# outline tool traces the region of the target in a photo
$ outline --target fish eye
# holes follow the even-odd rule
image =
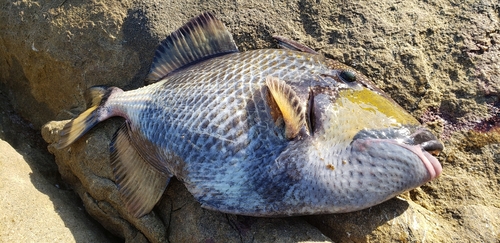
[[[342,80],[348,83],[350,83],[356,81],[356,76],[354,72],[352,71],[346,70],[342,70],[339,75]]]

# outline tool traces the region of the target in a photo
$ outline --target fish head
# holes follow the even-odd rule
[[[277,160],[280,164],[293,163],[301,163],[294,168],[315,168],[301,173],[312,175],[311,184],[321,184],[323,189],[329,186],[335,196],[333,200],[340,212],[352,211],[372,206],[387,200],[404,192],[417,187],[439,176],[442,171],[441,165],[435,157],[443,148],[443,144],[426,128],[411,115],[363,75],[340,63],[333,63],[327,71],[308,83],[308,97],[306,113],[307,122],[306,136],[299,133]]]

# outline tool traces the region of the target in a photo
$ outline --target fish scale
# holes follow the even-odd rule
[[[127,121],[114,135],[110,145],[111,163],[120,195],[129,212],[138,217],[151,211],[160,198],[171,177],[175,177],[182,182],[202,207],[229,213],[257,216],[280,216],[348,212],[370,207],[416,187],[438,176],[442,169],[439,163],[429,152],[436,154],[444,147],[433,135],[364,76],[345,65],[326,58],[308,47],[283,37],[276,37],[283,49],[268,49],[239,52],[230,35],[222,23],[209,13],[204,13],[191,21],[164,40],[158,48],[147,81],[151,84],[135,90],[125,91],[115,87],[92,87],[89,92],[94,96],[90,108],[65,126],[57,148],[67,147],[98,123],[112,116],[123,116]]]

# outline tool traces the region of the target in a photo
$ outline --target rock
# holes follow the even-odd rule
[[[452,210],[454,219],[458,220],[459,227],[455,220],[450,220],[448,216],[437,214],[413,201],[409,198],[402,198],[398,197],[387,202],[362,211],[345,214],[313,216],[308,217],[307,221],[317,227],[335,242],[377,242],[396,241],[411,242],[416,241],[423,242],[428,240],[432,242],[461,242],[465,241],[494,242],[498,241],[500,230],[500,209],[494,206],[472,205],[449,206],[445,210]],[[415,189],[417,193],[422,193],[422,189]]]
[[[438,0],[431,3],[413,0],[397,2],[388,0],[339,2],[331,1],[262,2],[255,0],[227,4],[218,0],[200,2],[196,1],[127,1],[115,2],[85,1],[39,2],[25,0],[21,1],[1,1],[0,18],[0,90],[7,94],[17,112],[37,128],[51,120],[69,119],[85,109],[84,89],[97,84],[113,85],[129,89],[140,87],[147,73],[157,43],[187,20],[206,10],[212,11],[228,26],[241,50],[275,47],[270,36],[277,34],[293,38],[328,56],[352,66],[368,76],[407,110],[429,126],[444,141],[446,148],[439,157],[444,169],[442,177],[404,195],[404,199],[394,199],[380,205],[354,213],[279,219],[266,219],[226,215],[200,208],[180,183],[174,181],[152,213],[140,219],[132,218],[123,208],[111,176],[107,147],[111,136],[122,121],[118,120],[106,122],[98,126],[68,149],[56,150],[49,146],[49,151],[54,154],[61,176],[78,193],[87,211],[109,231],[129,241],[216,241],[220,240],[261,241],[330,241],[324,235],[335,241],[369,241],[380,242],[403,241],[419,242],[474,241],[494,242],[500,239],[500,176],[500,98],[500,25],[499,6],[493,1],[466,0],[458,4],[448,0]],[[51,122],[43,127],[43,138],[50,143],[56,142],[63,122]]]
[[[0,140],[0,190],[0,242],[106,242],[111,239],[87,217],[83,208],[75,205],[78,200],[71,191],[62,191],[51,184],[42,176],[40,172],[30,166],[22,155],[18,152],[4,140]]]
[[[470,238],[458,231],[451,223],[439,216],[417,204],[411,201],[398,198],[391,200],[384,204],[375,206],[369,209],[347,214],[316,216],[309,217],[309,222],[321,229],[324,232],[336,242],[378,242],[382,240],[395,240],[411,242],[428,240],[434,242],[455,242]]]
[[[54,162],[54,158],[46,149],[47,145],[38,133],[33,130],[32,125],[19,117],[13,110],[4,93],[0,92],[0,144],[0,242],[84,242],[88,241],[99,242],[106,242],[116,240],[116,238],[106,231],[87,214],[79,198],[72,190],[68,190],[66,183],[62,181],[59,175],[57,166]]]
[[[130,84],[135,72],[140,69],[139,54],[140,48],[128,48],[127,39],[120,31],[125,22],[126,10],[131,5],[121,4],[110,4],[111,9],[98,7],[99,2],[47,2],[43,3],[28,0],[14,2],[8,1],[2,1],[1,7],[2,36],[0,40],[0,49],[3,55],[0,59],[1,75],[1,83],[6,86],[8,96],[12,100],[17,100],[12,104],[18,113],[32,122],[35,127],[41,127],[47,120],[66,118],[85,104],[81,97],[86,88],[93,85],[105,83],[112,83],[117,85]],[[95,47],[99,47],[99,51],[95,51]],[[122,83],[114,83],[118,79]],[[120,72],[121,79],[117,76]]]

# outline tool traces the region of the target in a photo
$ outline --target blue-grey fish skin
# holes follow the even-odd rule
[[[268,92],[264,85],[265,78],[270,75],[292,80],[309,80],[313,78],[312,72],[328,72],[320,64],[324,57],[283,50],[259,50],[248,52],[236,53],[213,59],[178,72],[166,79],[140,89],[126,92],[109,101],[109,106],[121,110],[137,130],[141,131],[146,138],[161,148],[165,168],[183,182],[197,199],[208,207],[249,214],[248,210],[265,211],[270,203],[276,200],[273,195],[261,195],[258,183],[274,179],[262,177],[270,168],[271,163],[286,147],[289,142],[283,135],[284,129],[275,125],[267,101]]]
[[[358,118],[366,114],[340,113],[345,108],[359,104],[343,96],[342,91],[368,89],[362,85],[343,82],[339,75],[345,67],[320,55],[279,49],[266,49],[234,53],[210,59],[177,71],[158,82],[139,89],[116,94],[109,98],[106,104],[108,108],[125,117],[134,131],[133,136],[143,136],[157,148],[155,156],[160,162],[151,166],[169,173],[179,179],[204,207],[230,213],[258,216],[274,216],[349,212],[372,206],[418,186],[435,177],[421,160],[428,155],[420,155],[406,147],[398,145],[393,141],[404,141],[420,128],[417,122],[404,119],[395,119],[369,108],[359,110],[369,114],[371,125],[353,128],[348,122],[340,124],[335,122]],[[292,87],[305,105],[312,104],[314,130],[309,133],[302,131],[295,139],[286,139],[285,127],[273,117],[269,91],[265,84],[266,77],[277,77]],[[372,135],[353,140],[353,130],[360,131],[364,129],[373,130],[393,129],[395,135],[387,138],[377,135]],[[372,86],[369,91],[384,97]],[[359,81],[365,77],[356,73]]]

